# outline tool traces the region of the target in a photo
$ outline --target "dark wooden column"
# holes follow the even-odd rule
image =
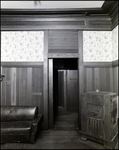
[[[50,129],[53,128],[54,124],[53,123],[54,119],[53,118],[53,59],[49,59],[49,127]]]
[[[48,129],[48,31],[46,31],[48,30],[44,31],[44,40],[45,38],[44,43],[44,60],[43,75],[43,97],[44,103],[43,101],[44,107],[43,105],[44,109],[44,114],[43,115],[44,123],[44,127],[42,128],[47,129]]]
[[[80,131],[81,129],[81,96],[84,92],[84,73],[83,58],[83,31],[78,31],[78,52],[79,56],[78,63],[78,69],[79,83],[79,108],[78,121],[78,125]]]

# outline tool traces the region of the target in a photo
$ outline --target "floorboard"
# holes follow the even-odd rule
[[[59,111],[58,115],[56,116],[55,121],[54,129],[44,130],[41,131],[35,143],[34,144],[30,143],[9,143],[3,144],[1,145],[1,149],[107,149],[101,144],[97,143],[90,140],[84,141],[80,139],[80,136],[78,128],[78,117],[77,113],[71,113],[64,111]]]

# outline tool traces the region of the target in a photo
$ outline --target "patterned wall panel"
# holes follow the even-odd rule
[[[2,31],[1,34],[1,61],[43,61],[44,37],[44,32],[42,31],[9,31],[11,32],[6,31]],[[110,61],[117,60],[118,58],[118,25],[117,27],[112,30],[114,31],[84,31],[83,34],[83,42],[84,58],[84,62],[87,61],[93,62],[96,61]]]
[[[113,57],[113,61],[116,60],[118,60],[118,49],[119,51],[118,44],[118,26],[117,26],[113,29],[112,34],[112,45]]]
[[[1,33],[1,61],[43,61],[43,57],[44,41],[44,32],[42,31],[10,31],[4,31],[2,32]]]
[[[92,62],[97,61],[99,62],[104,61],[108,62],[106,61],[112,61],[112,31],[84,31],[83,34],[83,46],[84,54],[83,52],[84,58],[83,57],[84,62],[87,61]]]

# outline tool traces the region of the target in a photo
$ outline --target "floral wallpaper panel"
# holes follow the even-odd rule
[[[88,61],[90,62],[101,61],[99,62],[104,61],[102,62],[112,61],[112,31],[83,31],[83,53],[84,59],[83,57],[84,62]]]
[[[112,47],[113,57],[113,61],[118,60],[118,53],[119,49],[118,44],[118,34],[119,36],[118,31],[118,26],[117,26],[113,29],[112,34]]]
[[[44,43],[44,32],[42,31],[10,31],[2,31],[1,34],[1,61],[43,61],[43,57]]]
[[[43,61],[44,37],[44,32],[42,31],[2,31],[1,34],[1,61]],[[118,25],[117,27],[112,30],[114,31],[83,31],[83,46],[84,62],[87,61],[110,61],[117,60],[118,58]]]

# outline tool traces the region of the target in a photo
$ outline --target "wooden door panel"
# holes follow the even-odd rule
[[[78,71],[76,70],[68,70],[67,73],[67,96],[68,110],[70,112],[78,112]]]
[[[58,70],[58,106],[64,107],[64,72],[62,70]]]
[[[67,83],[67,78],[66,74],[67,70],[58,70],[58,105],[61,109],[66,110],[67,110],[67,88],[66,81]]]

